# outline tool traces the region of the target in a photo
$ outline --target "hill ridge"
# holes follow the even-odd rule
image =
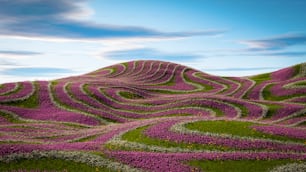
[[[306,116],[306,79],[305,75],[306,63],[289,67],[270,73],[244,77],[223,77],[211,75],[189,67],[174,63],[150,60],[140,60],[113,65],[83,75],[63,78],[50,81],[28,81],[2,84],[0,88],[0,170],[7,170],[3,163],[12,163],[22,161],[26,159],[31,163],[45,159],[58,159],[81,163],[112,171],[136,171],[140,170],[157,171],[195,171],[199,169],[190,164],[205,164],[209,161],[226,163],[230,160],[235,160],[232,165],[239,163],[250,165],[248,160],[259,160],[251,163],[266,162],[265,168],[270,168],[269,164],[284,165],[293,162],[298,163],[305,162]],[[37,157],[36,161],[32,161],[33,157]]]
[[[54,106],[58,108],[57,114],[61,111],[79,112],[78,113],[104,121],[104,119],[114,121],[122,122],[128,120],[128,118],[136,119],[141,116],[137,111],[135,117],[130,116],[130,112],[126,113],[121,112],[120,103],[128,107],[128,102],[134,103],[141,102],[149,103],[158,100],[164,103],[170,103],[165,100],[160,100],[167,97],[180,99],[184,100],[190,98],[206,99],[208,98],[223,102],[223,100],[244,104],[250,103],[262,108],[263,112],[255,118],[262,118],[267,115],[261,114],[264,112],[269,113],[266,106],[267,102],[273,105],[282,105],[290,108],[288,109],[297,108],[289,114],[274,119],[279,120],[299,111],[305,107],[305,96],[306,90],[304,85],[305,77],[301,74],[305,69],[306,63],[297,65],[279,70],[271,73],[247,77],[220,77],[204,73],[192,68],[174,63],[150,60],[142,60],[140,61],[132,61],[114,65],[100,69],[94,72],[74,77],[69,77],[48,82],[48,83],[40,81],[11,83],[3,84],[0,94],[0,106],[7,111],[13,110],[13,113],[19,114],[19,107],[9,106],[8,105],[24,101],[32,96],[36,92],[49,102],[50,107]],[[47,91],[43,92],[34,88],[35,83],[42,90],[48,90],[48,95],[45,95]],[[111,112],[119,115],[112,115],[107,112]],[[101,113],[101,108],[106,110]],[[206,107],[205,102],[204,105],[198,105]],[[27,109],[30,113],[32,109]],[[237,117],[242,115],[236,114]],[[103,89],[104,93],[100,92]]]

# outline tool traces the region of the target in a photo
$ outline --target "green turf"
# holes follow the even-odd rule
[[[192,80],[189,78],[188,77],[186,74],[187,71],[192,69],[190,69],[186,70],[186,71],[183,76],[184,76],[184,79],[188,82],[197,84],[202,86],[203,88],[203,89],[199,91],[204,92],[214,89],[213,88],[213,86],[206,84],[204,84],[200,82],[196,82]]]
[[[0,171],[11,171],[16,170],[16,171],[20,170],[29,171],[33,170],[34,171],[56,171],[75,172],[81,172],[79,171],[86,172],[104,172],[111,171],[110,169],[97,167],[90,166],[86,164],[82,163],[72,162],[74,161],[68,161],[60,159],[44,158],[38,160],[32,159],[31,160],[25,159],[15,161],[8,163],[0,162]]]
[[[251,77],[250,79],[254,80],[256,82],[256,86],[257,85],[263,82],[271,79],[270,73],[264,73],[266,74],[262,74]]]
[[[85,126],[80,124],[74,123],[70,123],[64,122],[66,123],[62,123],[63,125],[76,128],[82,129],[87,128],[91,128],[89,126]]]
[[[268,110],[265,116],[263,117],[266,118],[271,118],[278,110],[282,108],[282,106],[281,105],[273,104],[265,104],[268,108]]]
[[[251,94],[252,89],[256,87],[258,85],[262,83],[271,79],[271,73],[265,73],[263,74],[262,74],[250,77],[249,79],[254,80],[252,81],[256,81],[255,82],[254,86],[245,93],[243,97],[244,99],[248,99],[250,92]]]
[[[5,96],[17,93],[18,92],[21,90],[22,90],[23,86],[22,84],[18,84],[17,89],[9,91],[10,92],[7,92],[1,96]]]
[[[301,123],[297,126],[301,126],[304,127],[306,126],[306,121],[305,121]]]
[[[296,75],[300,74],[301,69],[302,65],[300,64],[296,64],[298,65],[293,66],[294,70],[293,76],[298,76]]]
[[[117,67],[113,67],[109,69],[111,69],[110,75],[115,74],[118,72],[118,68]]]
[[[133,93],[125,91],[120,91],[119,94],[121,96],[128,99],[139,99],[143,98],[143,96]]]
[[[203,86],[207,92],[208,91],[213,89],[215,88],[211,85],[201,83],[193,81],[191,82],[194,82]],[[205,77],[201,76],[201,73],[198,73],[194,75],[200,78],[204,78],[205,80]]]
[[[35,108],[39,106],[39,100],[38,96],[39,90],[39,84],[36,82],[34,82],[34,90],[35,90],[33,94],[34,95],[32,95],[28,98],[24,100],[12,101],[13,102],[0,103],[6,105],[16,106],[24,108]]]
[[[306,81],[304,81],[300,82],[293,85],[300,86],[306,86]]]
[[[195,160],[188,163],[188,164],[201,170],[207,172],[265,172],[269,171],[278,166],[283,165],[290,163],[291,163],[295,162],[291,160],[282,159],[284,160],[229,160],[223,161],[219,160],[215,161],[206,160]]]
[[[240,104],[236,103],[230,103],[233,105],[237,107],[241,110],[241,117],[247,117],[249,113],[248,107],[247,109],[245,106],[244,106]]]
[[[280,101],[292,98],[303,95],[304,94],[292,94],[284,96],[273,96],[275,95],[271,94],[271,91],[270,91],[272,87],[276,85],[277,84],[270,84],[264,88],[262,94],[264,99],[267,100],[276,101]],[[304,83],[300,83],[302,84],[306,84],[306,82]]]
[[[286,137],[284,136],[280,136],[263,133],[255,130],[250,127],[252,126],[256,126],[261,125],[255,123],[249,122],[233,121],[217,120],[215,121],[199,121],[186,124],[185,127],[191,130],[195,130],[203,132],[207,132],[221,134],[229,134],[237,136],[248,137],[265,139],[271,139],[283,141],[288,141],[303,142],[303,140],[299,139]]]
[[[154,85],[153,86],[159,85],[160,86],[171,86],[176,85],[175,78],[176,74],[175,73],[170,77],[172,78],[168,81],[167,82]]]
[[[0,112],[0,116],[4,117],[8,122],[15,123],[22,123],[23,121],[19,119],[14,117],[12,114],[1,111]]]
[[[123,62],[125,63],[121,63],[127,70],[128,67],[128,62]]]
[[[173,95],[182,94],[191,93],[189,92],[180,91],[170,90],[157,89],[153,89],[149,91],[162,94],[172,94]]]
[[[14,141],[8,140],[10,141],[0,141],[0,145],[3,144],[24,144],[28,142],[18,141]],[[31,144],[36,144],[38,143],[31,142]]]
[[[92,135],[90,136],[84,137],[74,141],[72,142],[84,142],[93,140],[99,136],[97,135]]]

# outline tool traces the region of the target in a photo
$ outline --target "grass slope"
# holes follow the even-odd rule
[[[208,171],[213,172],[232,171],[243,172],[268,171],[280,166],[295,163],[296,169],[305,172],[306,136],[305,128],[306,120],[306,79],[305,75],[306,63],[293,66],[270,73],[261,74],[256,76],[235,78],[213,76],[182,65],[159,61],[149,60],[141,60],[116,64],[84,75],[65,78],[47,82],[33,81],[34,93],[29,89],[29,85],[17,84],[17,86],[0,84],[0,106],[0,171],[136,171],[140,170],[151,171]],[[210,153],[222,154],[226,152],[235,156],[204,157]],[[279,90],[280,95],[274,95],[271,90],[276,86],[280,86]],[[44,156],[40,150],[49,153],[51,157]],[[245,157],[237,158],[241,153],[250,154]],[[253,128],[257,127],[263,127],[262,132]],[[35,158],[37,154],[42,154],[42,158]],[[261,141],[261,145],[256,145],[255,141]],[[212,140],[208,142],[203,138]],[[255,159],[251,154],[256,154]],[[95,124],[95,120],[101,121]]]

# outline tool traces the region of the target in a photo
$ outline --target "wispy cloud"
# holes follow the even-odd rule
[[[0,50],[0,55],[7,55],[22,56],[37,55],[43,54],[39,52],[28,51],[26,51],[12,50],[14,51],[10,50]]]
[[[305,45],[306,43],[306,35],[302,34],[286,34],[288,35],[283,35],[271,38],[255,40],[250,40],[242,41],[239,43],[246,44],[248,47],[249,45],[249,51],[269,50],[277,50],[284,49],[291,46],[298,45]]]
[[[224,32],[220,30],[189,31],[187,32],[163,32],[142,27],[122,26],[118,26],[97,24],[83,20],[80,20],[73,16],[86,15],[88,10],[84,4],[88,1],[86,0],[81,0],[71,1],[63,0],[51,1],[29,0],[30,1],[22,0],[16,0],[12,1],[4,0],[0,0],[1,5],[0,6],[0,35],[10,36],[33,37],[40,37],[70,39],[99,39],[122,38],[147,37],[158,37],[162,38],[177,37],[187,37],[201,35],[217,35]]]
[[[67,74],[72,73],[75,71],[68,69],[59,68],[55,68],[45,67],[47,68],[41,67],[24,67],[22,68],[14,68],[6,69],[2,71],[1,72],[2,75],[19,76],[23,76],[27,77],[32,76],[47,76],[55,74]]]
[[[272,56],[287,57],[297,57],[306,56],[306,52],[295,52],[290,51],[286,52],[280,52],[266,53],[262,53],[258,55]]]
[[[13,67],[18,66],[19,66],[19,64],[15,62],[9,61],[4,59],[0,59],[0,67],[10,67],[15,66]]]
[[[146,59],[165,60],[170,61],[188,61],[198,59],[203,57],[197,55],[180,53],[181,54],[169,53],[161,52],[157,50],[148,48],[141,48],[139,49],[135,49],[119,51],[114,51],[108,52],[104,54],[103,55],[107,58],[114,60],[126,60],[141,59],[145,60]]]
[[[215,69],[211,68],[207,68],[203,70],[205,71],[254,71],[263,70],[267,70],[280,69],[277,67],[253,67],[255,68],[249,67],[251,68],[213,68]]]

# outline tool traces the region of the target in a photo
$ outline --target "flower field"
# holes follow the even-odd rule
[[[107,67],[84,75],[71,77],[50,81],[29,81],[14,83],[8,83],[0,85],[0,171],[158,171],[170,171],[174,172],[195,171],[306,171],[306,63],[301,64],[270,73],[247,77],[223,77],[210,75],[182,65],[159,61],[148,60],[144,61],[132,61]]]

